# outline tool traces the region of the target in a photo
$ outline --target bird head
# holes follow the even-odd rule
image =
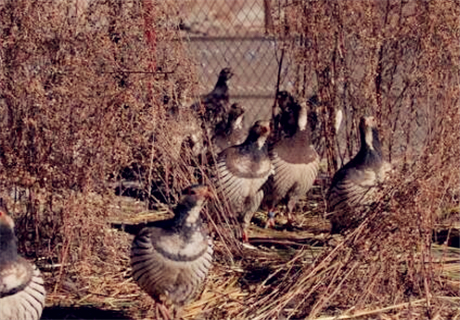
[[[361,143],[362,147],[365,147],[371,150],[375,150],[380,153],[380,143],[378,135],[377,122],[373,116],[365,116],[360,119],[359,127],[361,138]]]
[[[253,139],[257,141],[258,147],[260,149],[263,147],[267,139],[271,132],[271,126],[270,121],[266,120],[258,120],[260,121],[256,121],[252,128],[248,137],[252,137]]]
[[[192,199],[196,201],[205,201],[206,199],[210,199],[212,196],[211,190],[210,190],[209,186],[196,184],[197,185],[192,185],[184,189],[182,192],[183,197],[191,198]]]
[[[182,191],[182,196],[181,200],[175,209],[176,217],[178,221],[182,221],[190,225],[195,224],[199,219],[200,212],[206,200],[213,198],[211,191],[209,187],[205,185],[192,185]]]
[[[282,111],[286,110],[288,106],[289,103],[293,101],[293,98],[291,94],[287,91],[279,91],[276,96],[276,100],[277,104]]]
[[[221,70],[219,75],[219,79],[221,79],[225,81],[229,80],[234,74],[233,73],[230,68],[229,69],[228,67]]]
[[[230,108],[228,120],[230,125],[234,128],[242,128],[242,124],[245,111],[245,110],[246,109],[237,103],[233,103]]]
[[[255,132],[258,136],[264,137],[268,137],[271,131],[270,126],[270,121],[266,120],[258,120],[260,121],[256,121],[251,130],[251,131]]]
[[[238,103],[233,103],[230,108],[230,114],[234,116],[236,118],[240,116],[245,112],[245,108]]]

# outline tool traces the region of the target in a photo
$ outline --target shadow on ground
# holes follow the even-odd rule
[[[104,310],[94,307],[89,307],[85,306],[81,307],[68,307],[54,306],[52,307],[48,307],[44,309],[41,319],[44,320],[67,319],[89,320],[114,319],[124,319],[128,320],[132,319],[126,315],[124,311]]]

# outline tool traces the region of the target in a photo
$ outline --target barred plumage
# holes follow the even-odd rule
[[[171,219],[154,223],[140,231],[133,241],[131,253],[132,276],[141,288],[145,291],[158,303],[171,303],[177,307],[181,307],[194,299],[201,293],[208,271],[211,266],[213,250],[211,241],[201,223],[200,212],[205,200],[209,195],[209,189],[204,186],[194,186],[187,190],[188,194],[184,196],[174,210],[175,216]]]
[[[0,319],[10,320],[35,320],[40,319],[45,302],[45,295],[44,282],[37,267],[18,255],[17,250],[16,238],[13,230],[14,224],[11,218],[7,215],[5,210],[0,210],[0,246],[1,250],[0,255]]]
[[[310,129],[308,123],[307,107],[305,103],[302,105],[296,105],[297,108],[286,110],[281,114],[281,118],[294,119],[296,123],[296,128],[291,135],[287,135],[288,130],[278,129],[284,131],[286,134],[271,146],[269,154],[274,170],[274,174],[268,180],[266,186],[264,186],[265,196],[264,203],[268,206],[270,218],[266,224],[273,224],[273,210],[278,203],[284,200],[287,206],[289,222],[293,222],[292,212],[299,198],[307,193],[312,186],[317,175],[319,167],[319,157],[312,144],[310,136]],[[292,114],[289,116],[283,114],[286,112]]]
[[[373,117],[364,117],[360,120],[359,131],[360,129],[361,147],[357,155],[334,175],[330,188],[327,195],[328,210],[332,225],[333,232],[339,231],[343,228],[348,228],[362,218],[356,215],[356,210],[373,202],[377,190],[376,186],[380,183],[384,181],[386,174],[390,169],[390,164],[383,160],[381,148],[375,121]]]
[[[272,166],[268,154],[267,146],[265,142],[270,132],[269,121],[257,121],[251,129],[249,135],[243,144],[231,147],[223,151],[218,157],[216,168],[217,168],[217,178],[215,182],[217,186],[218,193],[225,198],[234,214],[239,218],[242,223],[243,231],[243,240],[248,241],[245,229],[248,227],[254,213],[259,207],[263,197],[262,187],[272,172]]]

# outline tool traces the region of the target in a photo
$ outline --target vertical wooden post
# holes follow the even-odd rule
[[[265,34],[274,33],[274,29],[273,20],[271,13],[271,0],[264,0],[264,12]]]

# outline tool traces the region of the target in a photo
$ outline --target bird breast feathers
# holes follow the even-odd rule
[[[156,246],[166,253],[170,257],[165,257],[177,261],[189,261],[194,260],[201,256],[206,249],[208,245],[208,240],[202,233],[197,231],[192,234],[191,238],[186,240],[179,234],[161,236],[158,241]]]
[[[238,176],[256,178],[267,176],[272,172],[272,165],[268,157],[259,161],[255,161],[250,157],[235,157],[231,159],[232,161],[227,162],[228,169],[236,175]]]
[[[0,293],[7,293],[13,289],[22,287],[27,284],[30,280],[32,275],[31,272],[31,268],[27,264],[25,260],[24,263],[14,263],[0,271]]]

